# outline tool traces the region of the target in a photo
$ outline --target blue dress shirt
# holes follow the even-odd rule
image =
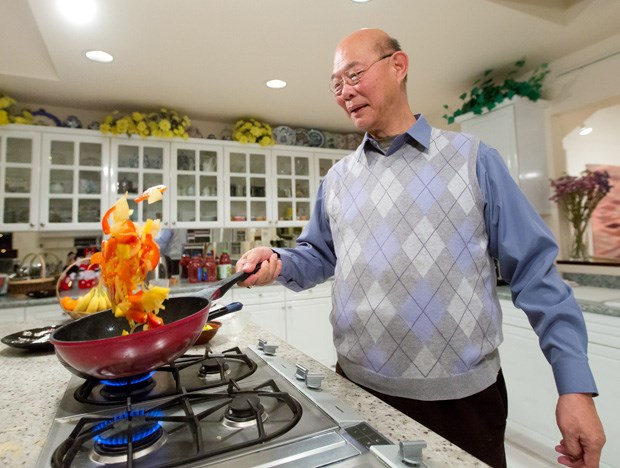
[[[559,250],[552,234],[511,177],[506,166],[498,152],[481,142],[477,155],[476,170],[479,185],[485,201],[484,214],[489,245],[489,254],[499,262],[501,275],[510,285],[514,305],[525,312],[532,327],[539,338],[540,347],[552,367],[559,393],[598,393],[587,359],[587,334],[583,315],[569,286],[563,281],[553,264]],[[324,209],[323,183],[320,184],[312,217],[297,242],[295,249],[274,249],[283,260],[283,269],[277,281],[294,291],[307,289],[333,276],[336,259],[329,222]],[[367,133],[362,143],[364,150],[382,152],[387,158],[404,144],[415,144],[421,149],[430,148],[431,127],[423,116],[417,115],[417,121],[405,133],[395,138],[386,153]]]

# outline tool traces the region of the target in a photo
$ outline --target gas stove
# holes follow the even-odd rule
[[[188,354],[149,374],[109,381],[72,377],[62,399],[45,444],[37,462],[37,467],[101,467],[105,466],[156,467],[308,467],[335,465],[340,467],[421,466],[402,462],[408,457],[411,463],[421,462],[421,443],[394,445],[365,422],[363,418],[338,399],[321,389],[322,376],[300,365],[294,365],[276,355],[276,348],[260,340],[258,345],[241,350],[236,347],[213,353],[207,346],[205,354]]]

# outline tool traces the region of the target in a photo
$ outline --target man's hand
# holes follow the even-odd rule
[[[556,419],[563,438],[554,449],[562,455],[558,458],[558,462],[572,468],[597,468],[599,464],[602,448],[605,443],[606,439],[602,425],[597,413],[592,396],[588,394],[576,394],[560,395],[556,408]]]
[[[258,286],[267,285],[273,283],[279,275],[282,268],[282,263],[277,254],[267,247],[259,247],[246,251],[236,263],[236,271],[252,272],[258,264],[262,266],[257,273],[250,276],[244,281],[239,283],[239,286],[251,288],[253,286]]]

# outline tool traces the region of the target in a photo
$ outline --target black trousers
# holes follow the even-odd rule
[[[494,384],[479,393],[457,400],[424,401],[386,395],[354,383],[396,409],[400,411],[482,461],[495,468],[506,468],[506,462],[504,444],[504,438],[508,408],[506,385],[500,368],[497,380]],[[337,363],[336,372],[349,380],[342,370]]]

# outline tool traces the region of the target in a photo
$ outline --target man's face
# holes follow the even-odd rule
[[[375,49],[359,42],[354,44],[345,43],[340,46],[335,54],[332,78],[336,82],[342,79],[345,74],[350,77],[361,72],[359,81],[355,86],[344,81],[341,94],[336,94],[336,100],[339,106],[343,108],[358,129],[380,137],[389,117],[389,107],[396,84],[391,82],[395,79],[389,72],[391,56],[383,57],[377,53]]]

